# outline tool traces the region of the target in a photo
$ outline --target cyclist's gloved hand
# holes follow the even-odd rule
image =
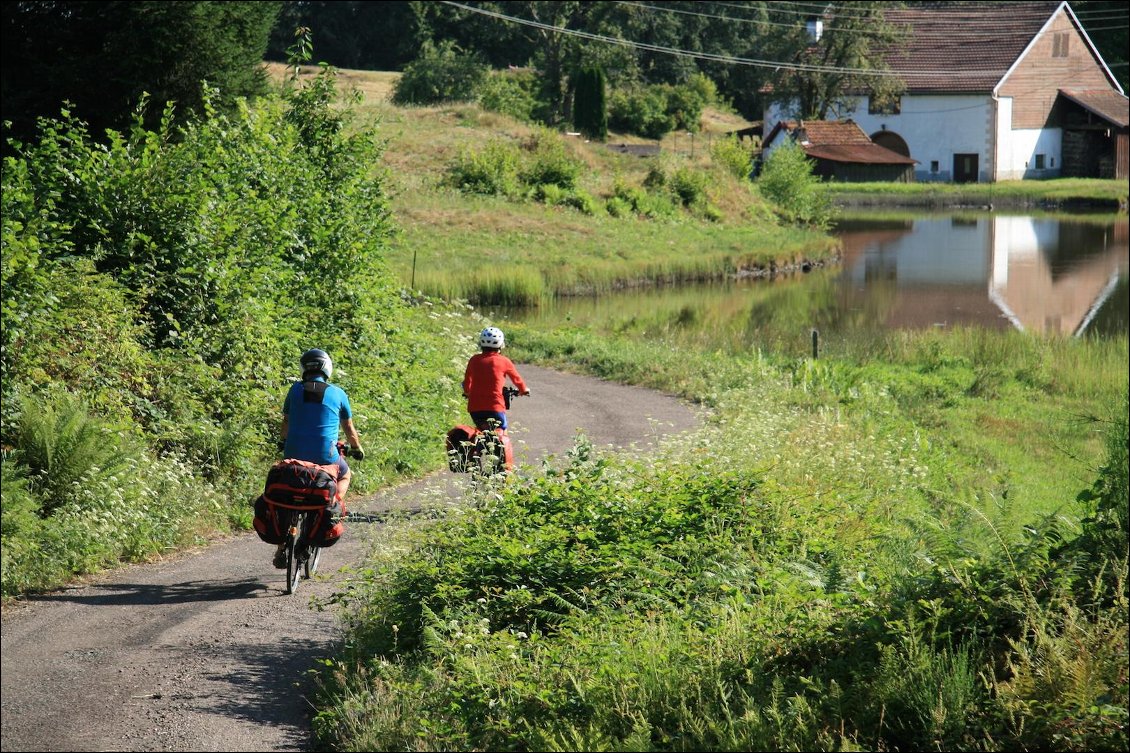
[[[521,395],[526,396],[530,396],[531,394],[530,389],[529,391],[528,389],[523,392],[520,393]]]

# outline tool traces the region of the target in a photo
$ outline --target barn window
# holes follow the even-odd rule
[[[1068,32],[1056,32],[1053,37],[1053,50],[1052,55],[1056,58],[1063,58],[1068,57],[1070,36]]]
[[[1045,169],[1045,154],[1035,154],[1035,170],[1041,170]]]
[[[930,173],[938,173],[940,168],[939,161],[933,159],[930,163]]]

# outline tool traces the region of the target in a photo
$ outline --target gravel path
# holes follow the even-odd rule
[[[344,540],[323,554],[320,579],[302,582],[296,594],[284,595],[282,574],[269,564],[273,548],[248,533],[152,564],[124,567],[81,585],[24,601],[4,609],[2,624],[1,750],[7,751],[312,751],[305,672],[317,659],[332,656],[340,633],[335,613],[311,608],[311,597],[329,597],[345,576],[340,569],[360,562],[370,525],[351,524]],[[533,396],[516,401],[510,413],[518,463],[566,452],[579,428],[597,445],[644,446],[660,435],[692,429],[699,422],[695,411],[679,401],[655,392],[519,364]],[[466,478],[444,472],[350,503],[351,512],[373,512],[414,505],[437,494],[458,495]]]

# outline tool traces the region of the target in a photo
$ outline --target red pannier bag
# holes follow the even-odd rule
[[[300,509],[316,515],[311,544],[322,547],[331,546],[339,540],[345,529],[342,520],[347,513],[344,502],[338,498],[338,475],[340,471],[338,464],[323,465],[294,459],[285,459],[274,464],[268,473],[264,492],[255,502],[254,526],[261,539],[268,543],[279,544],[285,540],[291,510]]]

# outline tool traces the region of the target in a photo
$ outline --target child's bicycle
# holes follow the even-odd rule
[[[453,472],[459,473],[468,472],[483,477],[514,469],[513,451],[510,439],[505,430],[501,428],[495,420],[489,419],[484,427],[480,428],[466,425],[457,425],[446,434],[446,445],[449,469]],[[510,409],[512,399],[521,394],[518,389],[507,386],[502,389],[506,410]]]

